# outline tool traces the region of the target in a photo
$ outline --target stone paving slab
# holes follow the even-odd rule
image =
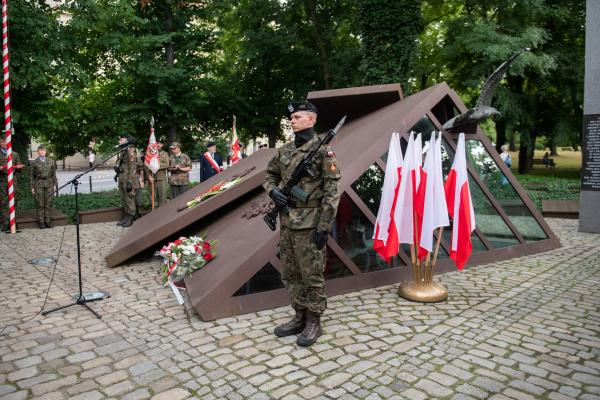
[[[308,349],[296,347],[295,338],[276,338],[271,331],[292,314],[286,307],[203,323],[193,310],[178,305],[171,291],[160,285],[159,261],[151,258],[110,270],[103,259],[124,231],[110,223],[86,225],[81,230],[84,291],[107,290],[113,297],[89,305],[103,316],[101,320],[79,305],[43,316],[37,315],[48,293],[45,309],[67,304],[78,290],[74,227],[60,228],[45,231],[25,230],[17,235],[0,234],[0,329],[10,323],[24,322],[7,328],[0,338],[0,400],[41,398],[46,399],[342,399],[600,399],[600,236],[578,233],[576,220],[548,220],[564,246],[558,250],[481,266],[436,277],[449,288],[449,301],[437,304],[416,304],[397,297],[394,285],[329,298],[329,308],[323,318],[324,334],[317,344]],[[52,286],[47,290],[53,267],[31,265],[26,261],[43,256],[56,256],[62,247]]]

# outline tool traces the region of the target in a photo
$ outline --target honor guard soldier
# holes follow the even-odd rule
[[[6,139],[3,131],[0,135],[0,223],[2,231],[8,232],[10,228],[9,223],[9,216],[10,218],[9,210],[8,187],[8,162],[7,158],[8,154]],[[21,164],[19,154],[12,150],[12,163],[14,170],[19,171],[24,168],[24,164]],[[16,189],[16,175],[13,175],[14,179],[13,185]]]
[[[171,198],[173,199],[186,191],[189,183],[189,172],[192,168],[192,163],[189,156],[181,152],[180,144],[177,142],[173,142],[170,146],[172,153],[170,156],[170,177],[169,181],[171,190]]]
[[[140,190],[140,176],[143,166],[135,146],[136,139],[130,136],[121,135],[119,141],[119,146],[124,149],[119,153],[117,164],[115,167],[117,174],[118,187],[124,211],[124,219],[118,222],[117,225],[127,227],[132,225],[135,217],[136,209],[136,201],[135,203],[136,190]]]
[[[299,102],[288,105],[288,114],[294,134],[294,140],[283,145],[268,165],[263,187],[276,204],[283,207],[280,213],[280,252],[283,269],[282,279],[291,297],[291,304],[296,313],[291,321],[276,328],[274,334],[280,337],[299,334],[297,344],[301,346],[311,346],[321,334],[320,316],[326,308],[326,298],[324,287],[325,248],[328,238],[328,234],[335,218],[340,196],[338,184],[341,175],[335,155],[330,146],[322,146],[312,161],[312,176],[304,176],[296,187],[304,200],[301,200],[294,195],[286,196],[281,189],[304,157],[314,146],[319,147],[320,142],[313,128],[316,122],[317,108],[309,102]]]
[[[30,163],[30,183],[31,191],[35,199],[38,221],[40,229],[51,228],[53,227],[50,210],[53,202],[53,196],[48,196],[48,194],[57,188],[57,179],[56,172],[57,168],[55,160],[48,158],[46,148],[43,144],[38,146],[38,157]]]

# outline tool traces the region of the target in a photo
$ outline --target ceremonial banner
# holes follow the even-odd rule
[[[156,174],[160,167],[160,162],[158,148],[156,141],[154,130],[154,120],[152,117],[151,124],[151,131],[147,148],[146,150],[144,162],[148,169],[154,174]]]
[[[398,231],[398,237],[399,243],[403,243],[414,244],[414,195],[416,179],[415,172],[419,170],[420,166],[420,162],[416,160],[415,141],[413,132],[411,132],[406,150],[400,177],[400,183],[397,203],[394,212],[395,223]]]
[[[234,115],[233,122],[233,137],[232,141],[230,158],[231,164],[235,164],[241,160],[241,153],[239,139],[237,134],[236,123],[236,118]]]

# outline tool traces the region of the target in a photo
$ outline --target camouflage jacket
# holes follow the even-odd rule
[[[120,153],[117,164],[119,168],[118,178],[119,182],[131,182],[133,189],[138,189],[141,187],[140,182],[140,173],[143,169],[143,164],[138,155],[137,149],[133,146],[128,146],[127,150]]]
[[[303,229],[316,228],[320,231],[329,231],[336,216],[340,195],[339,188],[340,170],[334,153],[330,146],[323,146],[313,160],[311,166],[316,177],[304,176],[297,186],[309,195],[307,202],[302,202],[292,196],[289,197],[295,204],[280,213],[281,225],[293,229]],[[295,168],[318,140],[316,136],[297,149],[293,141],[287,143],[278,149],[278,153],[268,164],[263,186],[268,194],[275,187],[283,187],[290,178]]]
[[[192,168],[192,163],[190,157],[183,153],[182,153],[177,157],[173,154],[170,155],[170,166],[171,172],[169,180],[169,185],[187,185],[189,182],[189,171],[172,170],[177,165],[184,167]]]
[[[30,162],[30,187],[33,189],[37,187],[49,188],[53,188],[57,186],[57,182],[56,169],[57,169],[56,162],[47,156],[45,161],[41,161],[39,157]]]
[[[0,151],[0,182],[4,182],[2,186],[6,186],[6,182],[8,181],[8,175],[7,156]],[[16,165],[21,164],[19,154],[13,150],[12,153],[13,165],[13,176],[16,180],[16,175],[15,173],[21,171],[14,168]]]

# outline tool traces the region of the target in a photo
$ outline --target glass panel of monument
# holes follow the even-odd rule
[[[398,256],[393,257],[388,265],[373,249],[373,225],[369,220],[352,201],[345,192],[341,197],[333,230],[333,237],[337,244],[342,248],[345,253],[362,272],[372,272],[386,269],[399,267],[404,265]]]
[[[537,241],[547,239],[547,236],[524,203],[522,199],[483,145],[479,140],[466,140],[467,152],[467,158],[471,163],[481,179],[509,217],[511,221],[526,241]]]
[[[384,178],[384,173],[377,165],[373,164],[351,185],[354,190],[364,203],[370,210],[375,217],[377,214],[380,202]]]
[[[273,267],[271,263],[268,263],[259,270],[259,271],[235,292],[233,296],[240,296],[267,291],[284,288],[283,282],[281,281],[281,277],[278,271]]]
[[[353,275],[351,271],[350,271],[333,251],[327,245],[326,265],[325,263],[324,276],[325,280],[329,280],[344,277]]]

